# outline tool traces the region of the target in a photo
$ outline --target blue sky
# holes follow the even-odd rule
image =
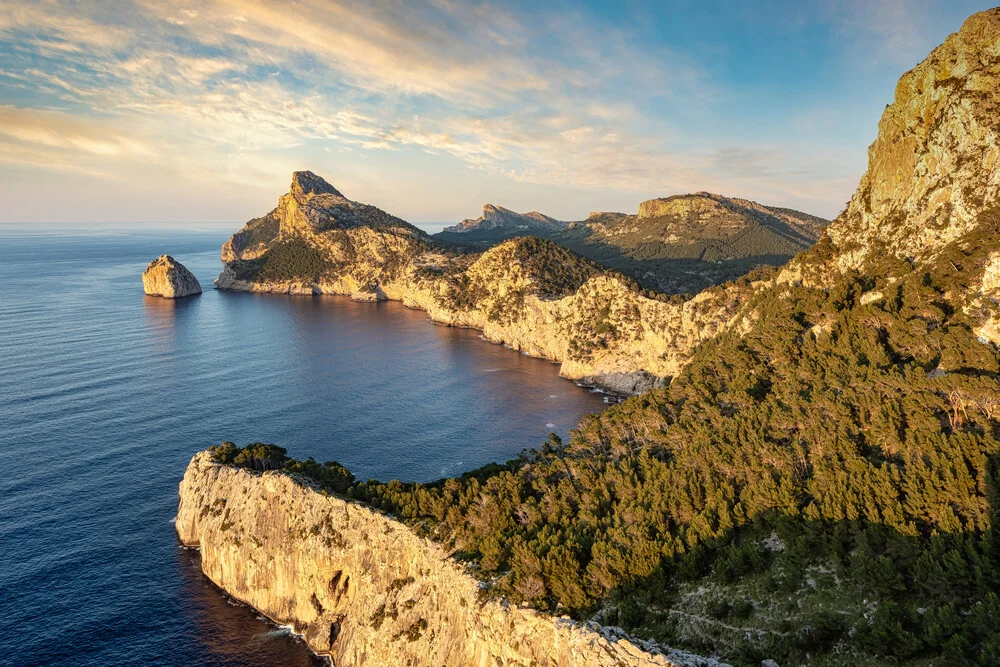
[[[310,169],[324,176],[352,199],[372,203],[411,221],[453,221],[477,215],[485,202],[577,220],[593,210],[634,211],[643,199],[703,189],[832,216],[840,212],[862,174],[881,111],[892,99],[896,79],[987,3],[967,1],[690,2],[488,3],[441,0],[422,2],[248,2],[244,0],[63,2],[0,0],[0,221],[242,221],[270,210],[295,169]]]

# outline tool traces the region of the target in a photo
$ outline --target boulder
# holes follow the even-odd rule
[[[163,255],[150,263],[142,274],[142,278],[145,294],[170,298],[180,298],[202,293],[202,289],[196,277],[185,267],[169,255]]]

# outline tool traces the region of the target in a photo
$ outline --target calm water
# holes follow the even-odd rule
[[[360,477],[429,480],[513,456],[523,448],[538,445],[550,430],[565,434],[586,413],[603,408],[602,398],[557,377],[557,366],[482,341],[475,332],[431,325],[423,314],[394,304],[356,304],[343,298],[237,294],[213,291],[177,303],[143,296],[139,276],[147,261],[167,251],[188,266],[208,289],[219,269],[218,248],[231,229],[83,230],[76,228],[22,229],[0,226],[0,591],[0,664],[309,664],[315,661],[300,642],[258,618],[252,610],[232,604],[200,574],[197,553],[179,547],[172,528],[179,480],[192,453],[223,440],[276,442],[295,456],[340,460]]]

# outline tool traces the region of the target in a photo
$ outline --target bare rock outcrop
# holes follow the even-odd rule
[[[395,520],[360,505],[315,491],[307,484],[278,471],[259,474],[213,462],[206,451],[194,456],[181,483],[176,529],[183,544],[200,547],[203,573],[232,596],[249,604],[278,622],[291,624],[315,652],[331,656],[335,665],[377,665],[384,667],[423,665],[466,667],[474,665],[568,667],[717,666],[717,661],[631,639],[618,629],[577,623],[482,597],[482,586],[437,545],[420,537]]]
[[[144,290],[147,295],[158,296],[169,298],[180,298],[202,293],[202,289],[196,277],[185,267],[169,255],[163,255],[148,264],[142,275]]]
[[[639,393],[678,373],[696,345],[737,321],[734,317],[748,291],[746,285],[708,291],[686,302],[651,299],[632,283],[549,241],[515,237],[479,254],[447,252],[414,227],[374,207],[351,201],[312,172],[295,172],[290,190],[269,215],[251,221],[225,244],[221,255],[226,264],[215,285],[220,289],[306,295],[335,293],[363,301],[395,300],[427,312],[434,323],[480,329],[486,339],[561,363],[563,376],[622,394]],[[269,260],[277,254],[274,271],[267,270]]]
[[[837,252],[837,263],[842,270],[858,268],[881,253],[922,260],[975,227],[977,214],[1000,198],[1000,67],[1000,7],[973,15],[922,62],[899,79],[893,103],[886,108],[879,123],[879,134],[868,150],[868,168],[846,210],[827,230]]]

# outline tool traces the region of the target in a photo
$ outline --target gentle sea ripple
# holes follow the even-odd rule
[[[200,574],[197,552],[180,548],[172,528],[179,479],[192,453],[223,440],[275,442],[295,456],[340,461],[361,478],[431,480],[516,455],[522,449],[538,445],[550,430],[565,435],[584,414],[604,408],[600,397],[558,377],[556,365],[483,342],[475,331],[433,326],[422,313],[394,304],[357,304],[339,297],[293,297],[215,292],[210,286],[219,269],[218,250],[229,228],[106,228],[98,232],[71,227],[0,227],[0,487],[0,664],[119,665],[123,664],[302,665],[317,662],[298,640],[224,596]],[[147,262],[167,251],[196,273],[206,293],[176,302],[144,296],[139,276]]]

